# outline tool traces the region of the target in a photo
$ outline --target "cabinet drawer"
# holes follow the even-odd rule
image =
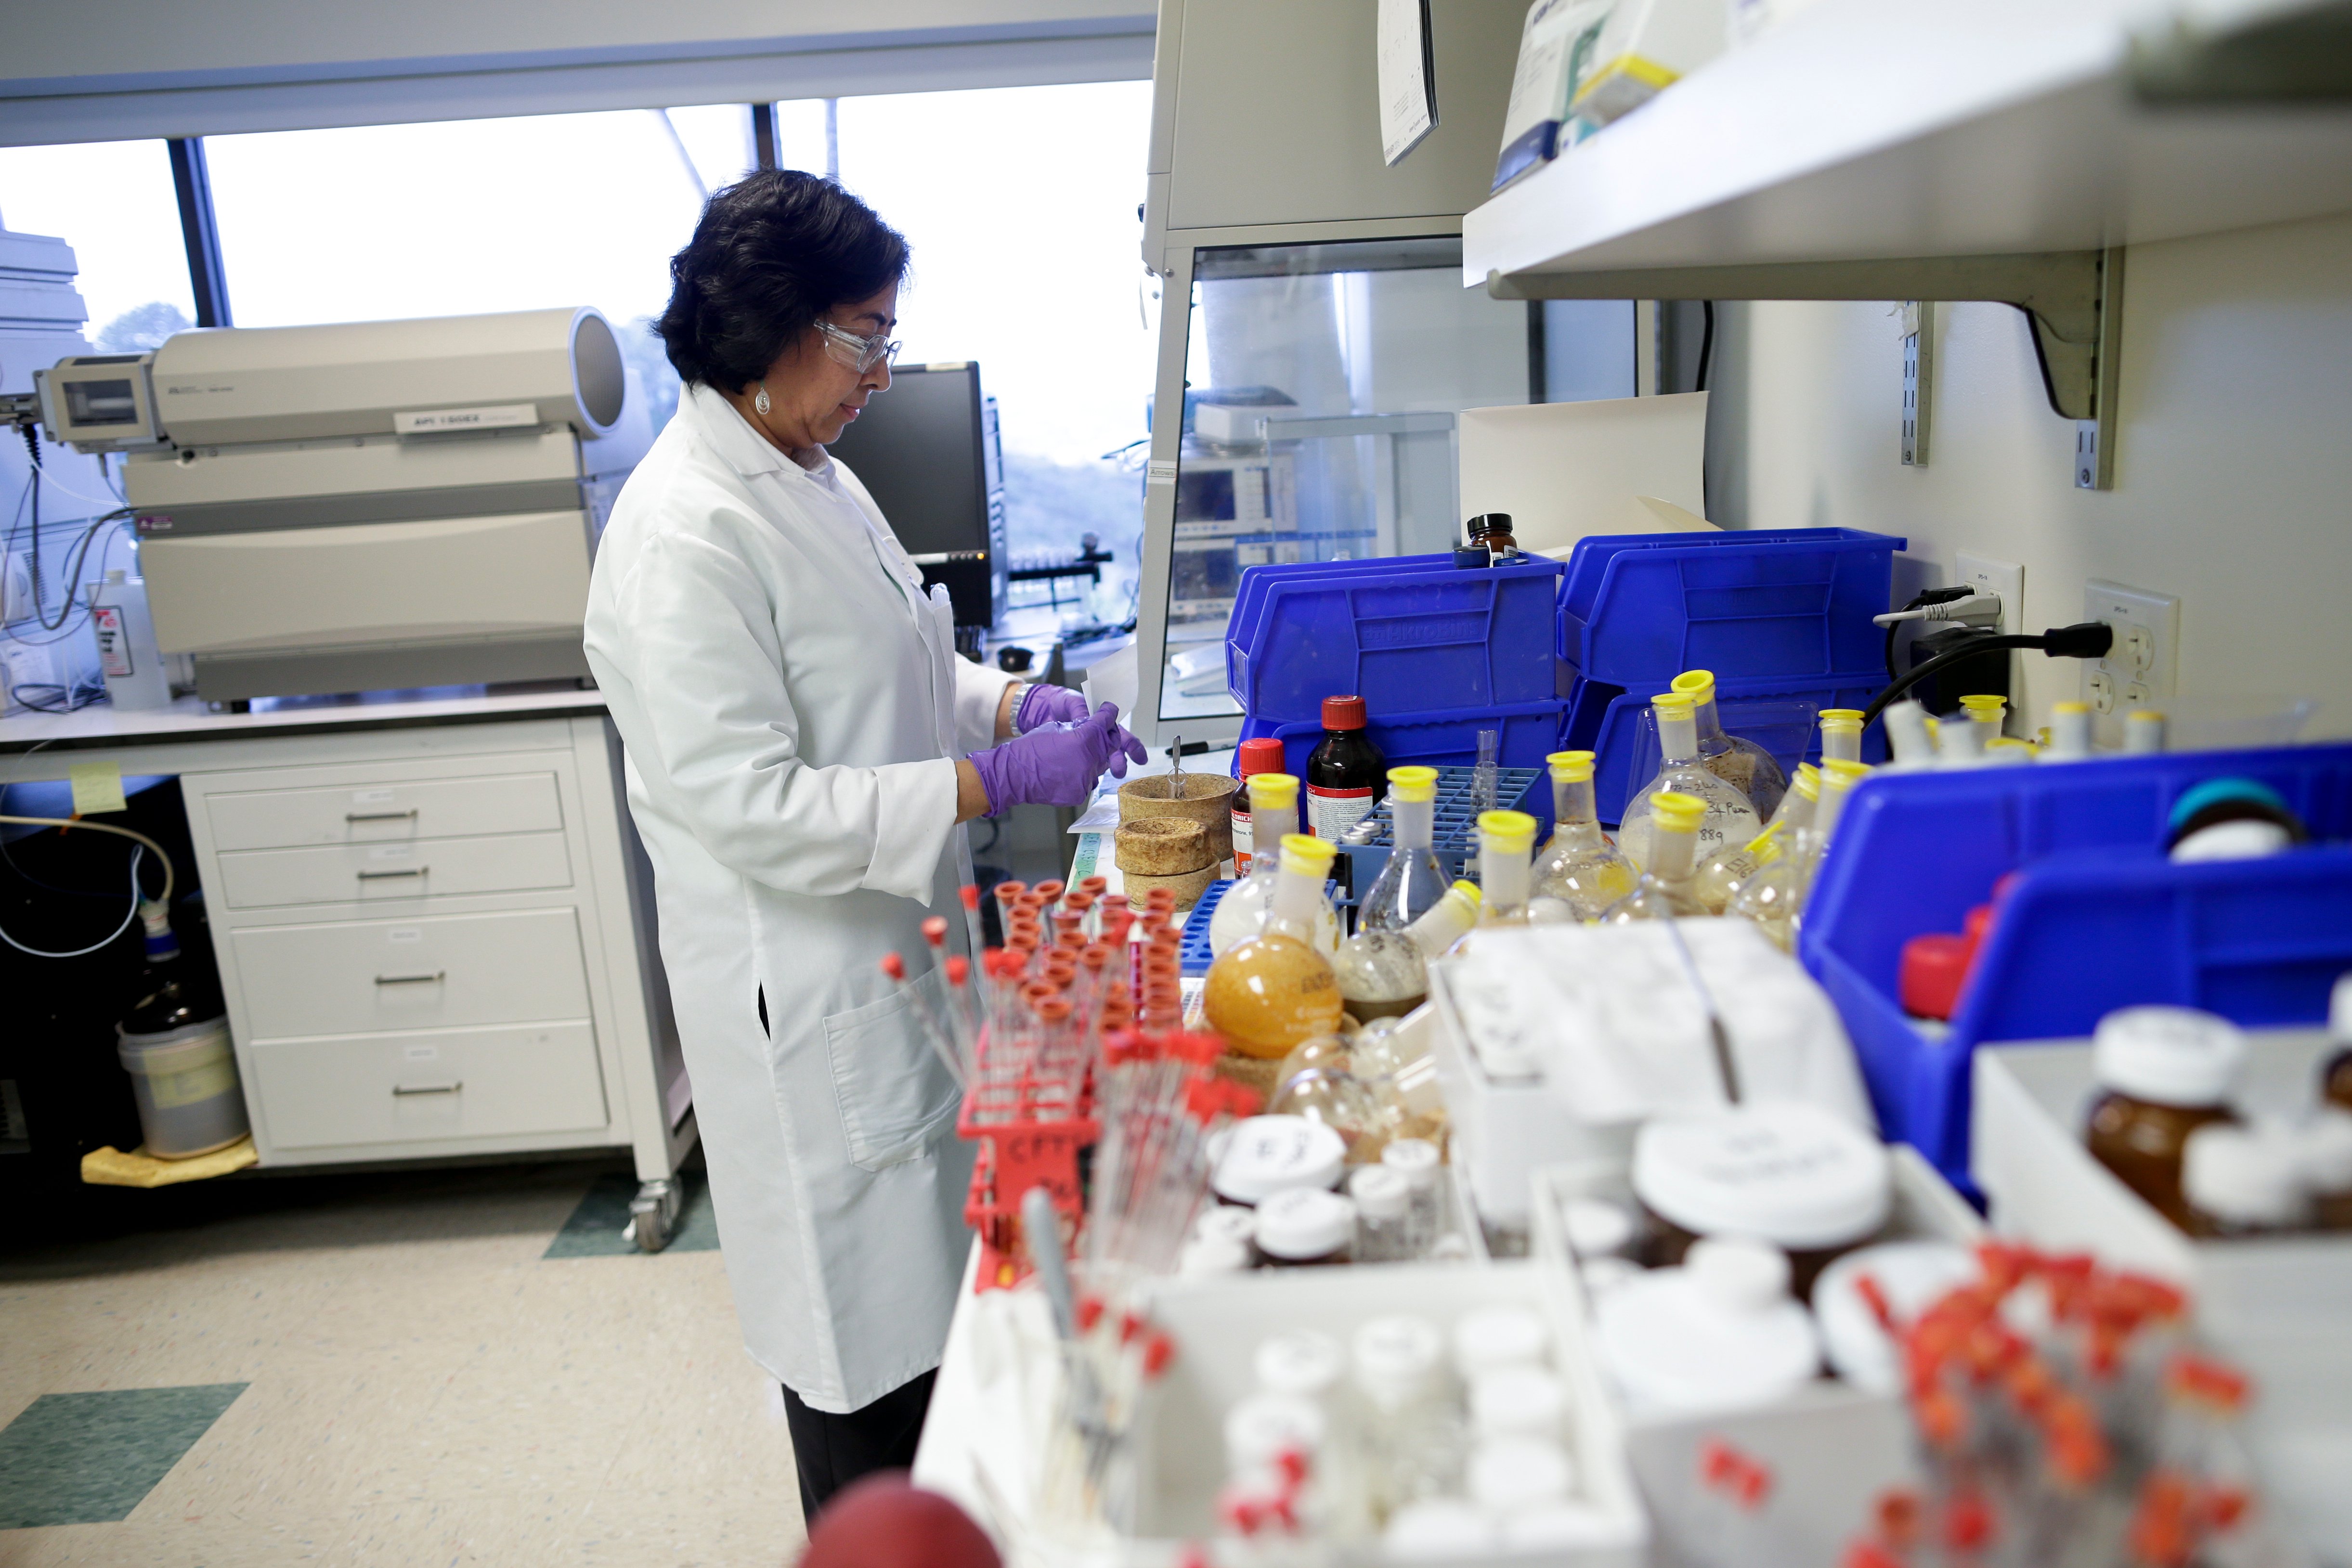
[[[288,1149],[604,1129],[609,1122],[592,1024],[582,1022],[263,1043],[251,1051],[263,1115],[272,1145]]]
[[[572,880],[564,834],[546,833],[235,852],[217,857],[226,904],[232,909],[310,904],[410,900],[427,895],[529,891],[570,886]]]
[[[217,852],[558,830],[562,822],[556,777],[551,771],[335,788],[222,792],[207,797],[207,816]]]
[[[588,1018],[591,1012],[575,911],[564,907],[391,921],[250,928],[234,931],[231,941],[254,1040]]]

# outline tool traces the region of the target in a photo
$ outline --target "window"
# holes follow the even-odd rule
[[[1459,239],[1408,239],[1331,245],[1213,249],[1197,252],[1188,336],[1185,426],[1180,453],[1169,590],[1161,719],[1232,716],[1240,711],[1227,694],[1223,639],[1245,567],[1445,551],[1457,540],[1454,415],[1462,409],[1528,402],[1531,329],[1528,308],[1462,288]]]
[[[1108,457],[1143,437],[1157,340],[1147,321],[1139,219],[1150,116],[1150,83],[1121,82],[854,98],[838,100],[837,141],[841,181],[909,238],[914,269],[900,306],[906,361],[977,360],[985,391],[998,401],[1005,468],[1008,542],[1013,557],[1069,559],[1089,531],[1112,556],[1099,588],[1066,613],[1064,621],[1118,623],[1131,617],[1141,530],[1141,447],[1128,457]],[[779,159],[791,166],[824,169],[823,106],[779,105]]]
[[[61,237],[73,246],[80,271],[78,284],[89,313],[85,333],[101,352],[148,349],[192,323],[194,308],[166,145],[159,141],[0,148],[0,226],[17,232]]]

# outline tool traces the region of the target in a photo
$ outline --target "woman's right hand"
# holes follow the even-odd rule
[[[995,747],[968,756],[986,793],[989,815],[999,815],[1015,804],[1043,804],[1076,808],[1086,804],[1105,770],[1123,778],[1129,759],[1141,764],[1148,756],[1143,745],[1118,723],[1118,709],[1107,702],[1084,722],[1044,726]]]

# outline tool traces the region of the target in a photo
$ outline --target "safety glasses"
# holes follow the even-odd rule
[[[894,361],[903,345],[900,341],[889,340],[882,334],[867,337],[858,335],[819,319],[814,324],[824,338],[826,351],[835,361],[862,374],[879,362]]]

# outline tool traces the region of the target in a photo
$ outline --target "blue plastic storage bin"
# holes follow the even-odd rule
[[[1444,767],[1439,771],[1432,846],[1448,879],[1476,878],[1477,832],[1469,800],[1474,767]],[[1508,767],[1497,768],[1496,802],[1501,808],[1527,812],[1537,819],[1538,847],[1549,837],[1553,819],[1551,789],[1548,768]],[[1361,845],[1342,843],[1339,849],[1349,868],[1346,883],[1358,901],[1384,867],[1393,848],[1391,803],[1384,798],[1367,820],[1374,825],[1373,841]]]
[[[1393,714],[1374,708],[1368,716],[1367,734],[1389,767],[1413,764],[1439,766],[1475,764],[1480,729],[1499,730],[1501,768],[1541,768],[1549,753],[1558,750],[1567,704],[1553,701],[1493,708],[1466,708]],[[1275,736],[1285,743],[1285,771],[1304,779],[1306,761],[1325,733],[1319,716],[1297,722],[1267,723],[1254,716],[1244,719],[1241,739]]]
[[[1228,690],[1255,720],[1275,724],[1318,719],[1326,695],[1360,694],[1374,714],[1508,706],[1556,699],[1563,689],[1554,648],[1560,563],[1538,559],[1524,564],[1476,570],[1376,562],[1329,562],[1308,568],[1249,569],[1234,620],[1228,625]]]
[[[1822,677],[1834,673],[1883,667],[1883,632],[1871,619],[1890,608],[1892,556],[1908,542],[1903,538],[1846,528],[1794,529],[1589,537],[1577,544],[1569,559],[1559,621],[1558,654],[1588,679],[1627,686],[1669,681],[1684,669],[1706,668],[1748,677]]]
[[[1670,688],[1671,680],[1644,684],[1633,688],[1580,679],[1572,685],[1564,733],[1566,747],[1595,752],[1596,808],[1602,823],[1619,824],[1624,805],[1654,775],[1655,742],[1642,743],[1638,723],[1654,695]],[[1819,760],[1818,728],[1810,719],[1801,727],[1789,723],[1786,704],[1798,703],[1813,710],[1839,707],[1864,709],[1885,684],[1882,672],[1831,676],[1817,684],[1770,679],[1717,679],[1718,714],[1726,730],[1762,745],[1792,778],[1799,762]],[[1864,758],[1874,763],[1885,759],[1884,727],[1874,724],[1864,732]]]
[[[2334,978],[2352,968],[2352,846],[2322,842],[2264,860],[2174,866],[2161,853],[2171,804],[2194,785],[2218,777],[2252,777],[2277,791],[2322,840],[2352,838],[2352,746],[2332,745],[1881,776],[1863,782],[1850,800],[1804,915],[1800,955],[1842,1011],[1885,1134],[1913,1145],[1958,1183],[1967,1184],[1971,1055],[1979,1041],[2081,1038],[2114,1008],[2151,1001],[2203,1007],[2250,1026],[2323,1020]],[[1968,908],[1990,901],[1995,882],[2019,872],[1979,951],[1969,988],[1947,1035],[1937,1040],[1904,1015],[1898,1001],[1900,951],[1912,936],[1960,931]]]
[[[1228,616],[1227,632],[1229,674],[1232,646],[1237,643],[1246,646],[1252,642],[1263,617],[1266,590],[1277,582],[1301,578],[1344,576],[1376,578],[1399,573],[1453,569],[1451,554],[1426,554],[1412,556],[1266,565],[1245,568],[1242,572],[1234,607]]]

